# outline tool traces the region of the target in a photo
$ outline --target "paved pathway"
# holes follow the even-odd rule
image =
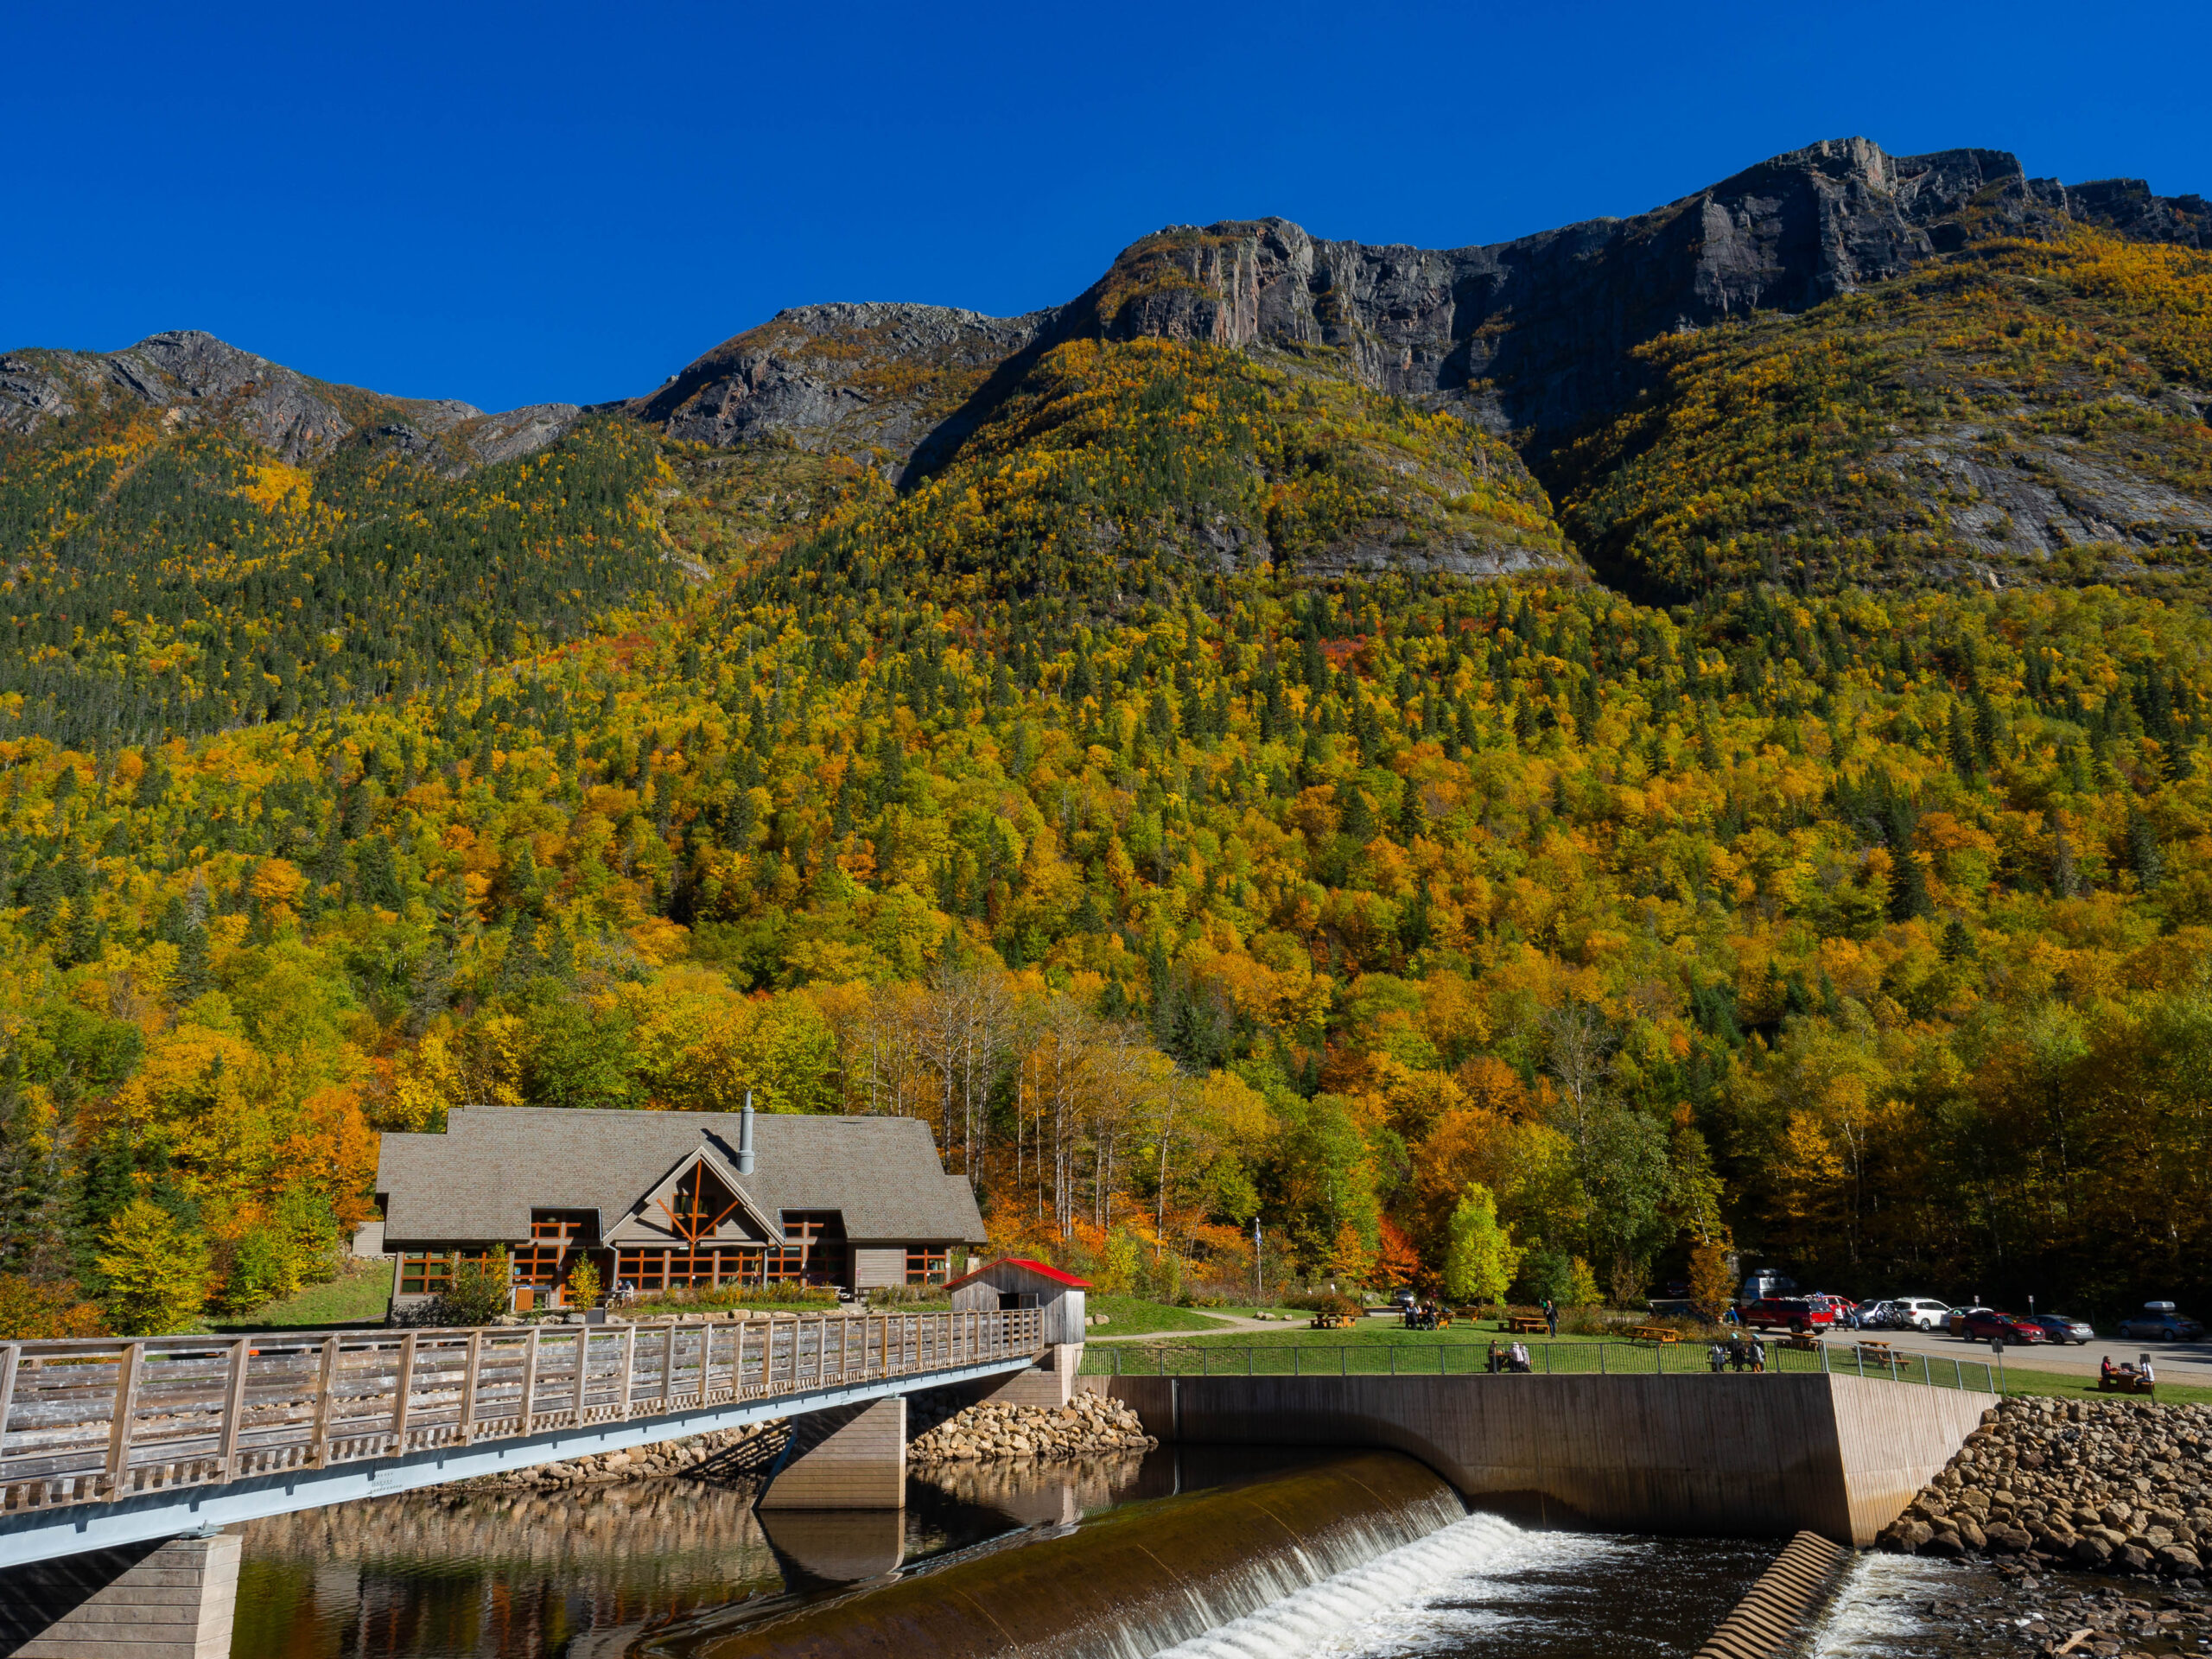
[[[2107,1356],[2116,1363],[2137,1362],[2144,1353],[2151,1354],[2156,1375],[2163,1381],[2212,1388],[2212,1342],[2171,1343],[2123,1341],[2114,1338],[2079,1345],[2050,1343],[2007,1346],[2004,1355],[2006,1366],[2094,1376]],[[1993,1358],[1987,1342],[1970,1342],[1941,1332],[1880,1331],[1859,1333],[1869,1340],[1885,1341],[1899,1351],[1947,1358]],[[1855,1334],[1842,1331],[1828,1339],[1847,1343]]]

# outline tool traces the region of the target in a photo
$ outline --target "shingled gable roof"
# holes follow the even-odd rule
[[[755,1171],[737,1175],[738,1115],[545,1108],[472,1107],[452,1109],[443,1134],[388,1134],[383,1137],[376,1190],[385,1197],[387,1243],[526,1240],[532,1208],[598,1211],[602,1228],[610,1230],[703,1144],[712,1147],[718,1173],[769,1217],[786,1210],[842,1211],[849,1241],[863,1243],[983,1243],[986,1232],[967,1182],[944,1173],[925,1125],[915,1119],[760,1114],[754,1118]]]
[[[608,1243],[659,1244],[678,1243],[672,1208],[680,1179],[694,1166],[702,1166],[735,1197],[735,1209],[705,1237],[714,1243],[760,1243],[782,1240],[780,1220],[772,1213],[763,1213],[738,1176],[734,1158],[724,1155],[721,1142],[712,1135],[702,1135],[692,1151],[683,1157],[643,1196],[645,1203],[626,1217],[601,1216],[602,1240]]]

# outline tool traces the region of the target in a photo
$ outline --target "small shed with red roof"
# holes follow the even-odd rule
[[[1033,1307],[1042,1311],[1044,1339],[1048,1344],[1080,1344],[1084,1341],[1086,1281],[1061,1269],[1032,1259],[1010,1257],[996,1259],[947,1284],[955,1309],[989,1311]]]

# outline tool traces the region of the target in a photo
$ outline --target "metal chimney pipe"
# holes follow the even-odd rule
[[[741,1118],[741,1127],[736,1169],[741,1175],[748,1175],[753,1173],[755,1166],[755,1154],[753,1136],[753,1110],[752,1092],[747,1090]]]

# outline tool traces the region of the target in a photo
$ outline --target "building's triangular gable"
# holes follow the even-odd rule
[[[686,1230],[697,1207],[684,1201],[688,1177],[699,1171],[713,1191],[715,1200],[704,1216],[711,1224],[698,1236],[697,1243],[766,1244],[781,1241],[781,1221],[766,1214],[747,1192],[731,1164],[711,1141],[704,1141],[669,1169],[603,1236],[607,1244],[679,1244],[690,1242]]]

